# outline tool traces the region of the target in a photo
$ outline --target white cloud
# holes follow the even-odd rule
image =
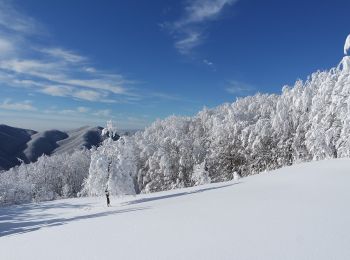
[[[99,110],[93,113],[94,116],[101,117],[111,117],[111,110],[107,109],[103,110]]]
[[[83,70],[90,73],[96,73],[97,71],[95,68],[91,67],[84,67]]]
[[[203,62],[205,65],[210,66],[210,67],[214,65],[214,63],[206,59],[204,59]]]
[[[138,90],[134,87],[140,81],[129,80],[119,73],[115,73],[98,67],[85,55],[59,46],[50,44],[53,38],[48,38],[44,27],[34,19],[21,13],[14,5],[20,1],[0,0],[0,84],[1,88],[13,87],[25,89],[26,94],[38,94],[34,98],[43,98],[37,93],[58,97],[95,102],[113,103],[136,104],[143,100],[148,100],[147,105],[163,100],[172,100],[185,101],[181,97],[169,95],[164,93]],[[33,113],[29,113],[31,118],[42,116],[43,121],[54,118],[63,120],[76,122],[81,119],[88,121],[97,121],[112,117],[112,110],[101,107],[96,111],[82,106],[75,108],[60,108],[38,109],[29,101],[19,101],[6,100],[0,103],[0,108],[8,110],[1,113],[23,115],[24,113],[9,110],[26,111],[37,111]],[[185,46],[189,45],[191,39],[178,44]],[[86,105],[85,101],[80,103]],[[38,106],[42,104],[34,103]],[[196,38],[193,42],[197,43]]]
[[[34,86],[38,87],[42,87],[46,84],[32,80],[22,79],[17,79],[12,75],[6,75],[11,77],[6,78],[8,79],[3,81],[8,82],[10,82],[15,85],[18,86],[23,87],[27,87],[29,88]],[[0,80],[1,82],[1,78]]]
[[[67,115],[77,117],[85,116],[90,115],[91,118],[91,114],[87,114],[90,110],[90,108],[85,107],[81,106],[74,108],[70,108],[58,109],[58,108],[54,106],[44,110],[43,113],[47,114],[58,115]]]
[[[29,87],[39,87],[39,91],[46,94],[56,96],[75,97],[87,100],[95,101],[99,101],[99,99],[113,94],[127,96],[134,96],[122,85],[130,82],[126,80],[120,75],[116,74],[101,73],[89,71],[84,78],[78,78],[71,74],[77,74],[81,75],[79,68],[75,68],[74,66],[68,66],[59,62],[53,62],[38,60],[27,60],[11,59],[0,61],[0,67],[8,76],[6,83]],[[20,80],[16,78],[21,77],[31,78],[29,80]],[[5,78],[3,76],[0,80]]]
[[[1,0],[0,3],[0,28],[3,28],[9,31],[12,31],[17,33],[34,34],[38,33],[39,31],[43,31],[43,30],[42,26],[38,24],[35,20],[17,11],[12,4],[13,4],[13,1],[7,0]]]
[[[43,47],[34,40],[33,34],[40,34],[42,43],[46,35],[42,33],[42,26],[33,19],[28,16],[21,14],[14,6],[14,2],[9,0],[0,0],[0,82],[2,85],[9,86],[21,87],[34,90],[48,95],[82,99],[97,102],[112,102],[117,98],[125,98],[133,95],[130,86],[136,82],[126,79],[120,74],[108,72],[94,68],[88,58],[75,52],[59,47]]]
[[[90,109],[86,107],[78,107],[77,110],[79,113],[88,113],[86,112],[90,111]]]
[[[175,39],[175,46],[181,54],[189,54],[191,50],[202,43],[204,39],[204,26],[210,21],[217,19],[220,15],[225,7],[231,5],[235,4],[238,0],[196,0],[188,2],[184,9],[184,15],[179,19],[173,23],[169,23],[163,24],[164,27],[169,29]]]
[[[0,38],[0,57],[5,57],[12,54],[13,53],[15,48],[14,47],[11,41],[10,41],[6,39]]]
[[[198,23],[217,18],[217,17],[221,12],[226,5],[230,5],[238,1],[236,0],[195,0],[185,7],[186,13],[187,14],[183,19],[178,22],[178,25],[181,26],[192,23]]]
[[[255,88],[249,84],[233,80],[229,82],[229,86],[225,90],[231,94],[232,94],[240,96],[240,95],[244,95],[253,94],[251,93],[255,91]]]
[[[109,91],[115,94],[127,94],[127,90],[123,87],[119,85],[118,86],[118,82],[115,83],[111,80],[107,78],[95,79],[78,79],[60,78],[56,77],[58,78],[53,77],[52,80],[63,83],[76,86],[95,89],[96,90],[104,90]]]
[[[104,92],[91,90],[84,90],[78,89],[74,87],[63,85],[49,85],[51,86],[46,86],[42,88],[41,88],[40,92],[48,95],[62,97],[68,97],[77,98],[83,100],[92,101],[96,101],[108,103],[111,103],[104,100],[104,98],[108,95]]]
[[[148,97],[151,98],[159,98],[164,100],[179,101],[185,101],[187,102],[191,100],[188,100],[178,95],[164,94],[166,93],[156,92],[152,92],[148,94]]]
[[[191,31],[189,32],[188,32],[181,38],[175,42],[175,46],[178,51],[182,54],[187,54],[195,47],[199,45],[203,39],[201,33],[195,31]]]
[[[8,110],[25,111],[36,111],[37,109],[32,104],[32,102],[27,100],[22,102],[12,102],[12,100],[11,99],[7,99],[0,103],[0,108],[3,109]]]
[[[40,92],[46,94],[53,96],[58,96],[62,97],[71,96],[72,90],[73,89],[67,86],[59,85],[52,85],[54,86],[49,86],[42,88]]]
[[[73,96],[80,99],[91,101],[98,101],[105,97],[105,95],[103,93],[91,90],[82,90],[74,93]]]
[[[9,60],[4,60],[0,62],[0,68],[10,73],[16,73],[23,74],[29,76],[34,76],[39,78],[48,79],[55,77],[54,70],[57,74],[60,70],[60,65],[52,62],[35,60],[23,59],[7,59]]]
[[[57,113],[64,115],[74,115],[78,112],[76,110],[66,109],[60,111]]]
[[[42,49],[40,50],[41,52],[49,55],[55,58],[57,58],[64,61],[72,63],[78,63],[83,62],[88,60],[84,57],[74,53],[74,52],[62,49],[63,48],[45,48],[47,49]]]

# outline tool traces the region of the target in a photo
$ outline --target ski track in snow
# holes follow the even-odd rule
[[[0,259],[118,259],[302,259],[350,259],[350,223],[349,218],[350,188],[350,159],[338,159],[300,164],[270,172],[244,178],[234,182],[220,183],[164,192],[120,198],[112,198],[112,208],[105,207],[105,198],[86,198],[70,199],[0,208]]]

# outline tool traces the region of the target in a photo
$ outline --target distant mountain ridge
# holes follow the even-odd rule
[[[89,149],[93,146],[99,146],[103,140],[102,133],[102,127],[94,127],[86,126],[76,129],[68,131],[52,130],[37,132],[33,130],[17,128],[2,124],[0,124],[0,170],[7,170],[12,167],[19,164],[20,162],[17,158],[27,163],[36,161],[42,154],[50,155],[64,153],[70,153],[76,150],[85,148]]]

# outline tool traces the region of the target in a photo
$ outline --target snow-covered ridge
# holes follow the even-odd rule
[[[112,207],[107,208],[103,197],[71,199],[21,205],[14,207],[0,208],[0,259],[13,260],[73,259],[78,260],[107,259],[122,259],[126,260],[141,259],[147,260],[160,259],[176,260],[195,259],[235,259],[246,260],[265,259],[272,260],[291,259],[308,260],[350,259],[350,229],[349,218],[350,188],[350,159],[339,159],[299,164],[274,171],[241,179],[237,182],[218,183],[170,191],[132,196],[122,198],[112,197]]]
[[[101,135],[102,129],[101,127],[91,127],[87,126],[68,131],[50,130],[41,132],[13,127],[5,125],[0,125],[0,170],[5,169],[5,170],[19,164],[19,160],[17,158],[27,163],[36,161],[41,155],[51,155],[63,153],[72,153],[76,150],[85,148],[89,149],[93,146],[99,145],[102,141]]]

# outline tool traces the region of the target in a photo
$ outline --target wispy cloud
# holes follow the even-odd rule
[[[74,93],[74,97],[79,98],[84,100],[93,101],[104,100],[101,98],[105,97],[103,95],[103,93],[97,91],[89,90],[81,90]]]
[[[19,93],[18,89],[23,89],[24,94],[28,94],[35,102],[19,100],[0,100],[1,113],[20,117],[26,115],[30,118],[37,116],[45,121],[54,118],[70,121],[84,119],[84,121],[98,121],[115,116],[114,103],[132,104],[144,107],[157,104],[159,102],[194,102],[177,94],[163,93],[157,90],[158,86],[153,89],[138,88],[139,84],[151,84],[128,78],[122,73],[97,66],[95,62],[86,55],[78,51],[63,47],[58,44],[51,44],[54,37],[50,37],[49,30],[38,21],[23,13],[15,4],[21,2],[10,0],[0,0],[0,82],[1,88],[19,88],[12,93]],[[43,95],[68,99],[84,101],[99,102],[100,104],[91,104],[91,108],[81,107],[54,108],[46,109],[43,105]],[[144,120],[133,120],[138,117],[130,118],[126,117],[131,112],[124,112],[119,118],[120,120],[141,125]],[[184,39],[177,38],[179,49],[186,48],[181,46],[189,46],[192,39]],[[186,28],[185,24],[176,26],[174,21],[173,26],[179,28],[179,33]],[[194,46],[199,42],[194,34],[192,41]],[[89,106],[87,102],[79,102],[80,105]],[[199,38],[202,37],[200,29],[193,32],[200,32]],[[67,104],[75,104],[75,102],[61,102]],[[15,99],[14,95],[8,96]],[[184,17],[188,12],[184,11]],[[17,111],[28,111],[26,113]]]
[[[70,87],[62,85],[50,85],[43,87],[41,90],[41,92],[49,95],[54,96],[64,97],[72,95],[73,89]]]
[[[41,43],[36,42],[37,35],[39,34],[41,39],[45,41],[46,35],[40,24],[32,18],[21,13],[13,6],[13,1],[5,0],[0,0],[0,83],[7,86],[18,87],[22,87],[53,96],[67,97],[97,102],[106,102],[110,103],[114,99],[122,99],[134,96],[134,87],[135,81],[127,79],[121,74],[110,72],[95,68],[89,58],[74,51],[55,46],[51,47],[43,47]]]
[[[78,107],[77,110],[79,113],[88,113],[86,112],[90,111],[90,109],[86,107]]]
[[[94,110],[90,108],[82,106],[66,108],[59,108],[54,106],[37,112],[41,112],[43,114],[58,115],[62,115],[74,117],[78,118],[81,117],[86,117],[91,119],[94,118],[109,117],[113,118],[112,111],[108,109],[96,110]]]
[[[122,74],[113,72],[98,68],[94,64],[87,56],[83,55],[76,51],[71,50],[55,45],[47,44],[43,46],[48,34],[46,29],[38,22],[34,19],[18,11],[14,5],[15,1],[7,0],[0,0],[0,84],[4,87],[10,87],[25,88],[27,92],[34,93],[39,93],[51,96],[87,101],[103,103],[115,103],[134,104],[144,100],[152,101],[168,100],[183,101],[180,96],[163,93],[150,90],[147,91],[137,88],[139,81],[127,78]],[[179,45],[189,45],[189,40],[183,42],[179,41]],[[40,38],[40,43],[35,39]]]
[[[104,100],[108,94],[104,92],[91,90],[80,90],[69,86],[61,85],[49,85],[51,86],[46,86],[42,88],[41,88],[40,92],[48,95],[62,97],[70,97],[83,100],[92,101],[98,101],[102,102],[111,103],[109,102]]]
[[[13,1],[5,0],[0,0],[0,28],[5,29],[3,30],[19,33],[31,34],[35,34],[43,31],[43,27],[32,18],[21,13],[17,11],[17,10],[13,5]]]
[[[61,56],[54,54],[55,61],[51,60],[19,59],[13,58],[0,61],[0,70],[8,75],[6,83],[9,85],[15,84],[20,87],[22,86],[31,87],[43,93],[51,95],[80,98],[86,100],[104,102],[100,98],[114,95],[131,96],[132,94],[125,85],[131,83],[122,76],[118,74],[102,73],[95,71],[87,71],[81,68],[81,62],[84,58],[68,52]],[[52,87],[52,85],[61,85],[58,87]]]
[[[103,109],[105,110],[99,110],[93,113],[94,116],[107,118],[110,117],[111,117],[111,110],[107,109]]]
[[[56,107],[54,106],[47,109],[44,109],[43,112],[44,114],[55,115],[67,115],[76,117],[87,116],[91,117],[94,116],[94,113],[92,113],[91,109],[87,107],[80,106],[75,108],[71,108],[59,109]]]
[[[84,57],[72,52],[73,51],[69,51],[59,48],[47,48],[49,49],[44,49],[38,50],[45,54],[47,54],[51,56],[67,62],[72,63],[78,63],[86,61],[87,59]]]
[[[257,90],[251,85],[246,83],[233,80],[229,82],[229,86],[226,89],[227,92],[234,95],[238,96],[242,96],[252,94],[252,93]]]
[[[173,36],[175,40],[175,46],[178,51],[182,54],[189,54],[192,50],[194,48],[201,44],[204,40],[205,27],[208,22],[218,19],[222,13],[225,7],[235,4],[239,0],[195,0],[186,2],[183,13],[182,17],[177,20],[173,22],[168,22],[163,24],[162,26],[168,29]]]
[[[0,104],[0,109],[10,110],[21,111],[35,111],[38,109],[32,105],[32,101],[27,100],[22,102],[14,102],[10,99],[6,99],[1,103]]]
[[[11,41],[1,38],[0,39],[0,57],[2,57],[2,58],[10,55],[13,54],[14,51],[14,47]]]
[[[204,64],[210,67],[213,67],[214,65],[214,63],[206,59],[204,59],[203,62]]]
[[[203,40],[203,36],[202,33],[197,31],[188,29],[187,31],[182,33],[183,35],[176,40],[175,45],[176,49],[182,54],[189,54],[191,50],[201,44]]]

